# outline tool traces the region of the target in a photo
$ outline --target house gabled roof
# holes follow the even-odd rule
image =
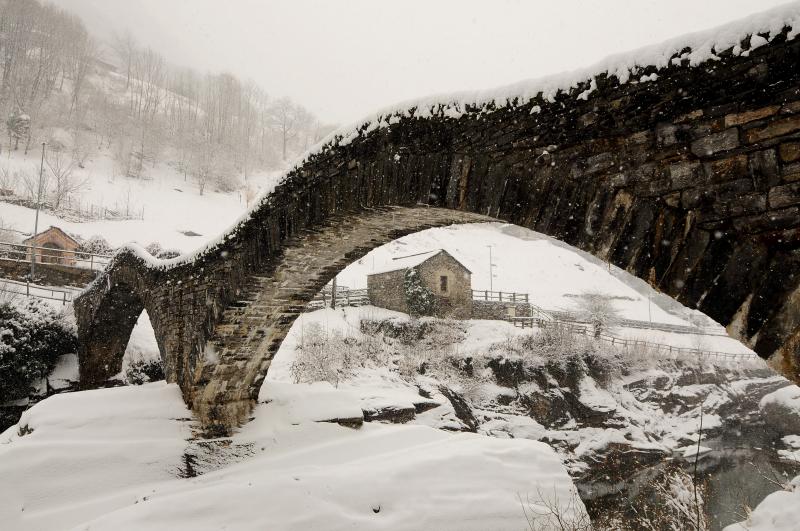
[[[45,230],[40,232],[35,236],[28,238],[22,242],[24,244],[31,241],[35,238],[40,238],[47,233],[52,231],[56,231],[75,244],[76,248],[80,246],[80,243],[60,228],[54,226],[50,226],[49,228]]]
[[[436,250],[428,251],[400,257],[393,258],[391,262],[386,264],[382,267],[377,268],[374,272],[370,273],[368,276],[402,270],[413,268],[418,266],[426,262],[432,258],[440,254],[445,254],[471,274],[472,272],[459,261],[446,251],[441,248]]]

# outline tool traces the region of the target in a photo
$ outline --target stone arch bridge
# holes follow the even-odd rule
[[[120,252],[102,275],[76,301],[82,385],[99,385],[117,372],[133,326],[143,309],[150,315],[169,380],[179,383],[185,399],[208,429],[224,432],[247,419],[274,354],[303,306],[341,269],[380,244],[424,228],[497,219],[547,234],[619,266],[690,307],[697,308],[725,325],[764,357],[777,355],[786,374],[797,379],[800,362],[800,44],[786,27],[767,44],[748,50],[754,39],[744,35],[736,49],[717,50],[715,59],[691,67],[689,49],[675,53],[666,68],[640,67],[634,81],[623,82],[605,73],[550,98],[516,99],[474,105],[449,102],[420,105],[375,118],[345,138],[337,137],[299,164],[235,229],[197,255],[158,263],[132,247]]]

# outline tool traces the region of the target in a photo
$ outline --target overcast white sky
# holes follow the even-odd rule
[[[351,122],[378,108],[407,99],[442,92],[487,88],[589,65],[607,55],[654,43],[685,33],[712,27],[786,2],[783,0],[320,0],[50,0],[77,13],[99,37],[107,37],[114,31],[130,30],[140,42],[161,51],[170,62],[213,71],[225,70],[256,81],[274,96],[288,95],[312,110],[326,122]]]

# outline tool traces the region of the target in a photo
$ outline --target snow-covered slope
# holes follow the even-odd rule
[[[46,212],[40,213],[39,227],[57,226],[72,234],[87,238],[100,234],[114,247],[135,241],[143,246],[157,241],[165,248],[174,248],[184,252],[190,252],[204,245],[241,216],[248,209],[243,192],[221,193],[208,188],[201,196],[194,181],[188,180],[170,164],[160,163],[148,170],[148,179],[132,179],[119,175],[111,154],[106,150],[93,155],[85,164],[85,169],[75,168],[74,173],[76,182],[87,181],[87,186],[62,206],[72,209],[101,211],[106,208],[140,219],[118,220],[103,220],[78,222]],[[35,210],[0,201],[0,228],[10,229],[24,233],[33,233]],[[12,173],[21,171],[33,176],[39,175],[39,155],[31,152],[27,157],[21,152],[6,152],[0,159],[0,170]],[[271,190],[277,178],[275,173],[260,173],[250,177],[248,183],[254,190],[262,193]],[[194,233],[198,236],[188,236],[184,233]]]
[[[661,297],[649,287],[643,295],[640,280],[616,267],[604,264],[554,239],[520,227],[495,223],[454,226],[427,230],[401,238],[375,250],[342,271],[338,278],[339,284],[355,288],[365,288],[367,275],[390,268],[395,258],[443,248],[472,271],[472,289],[513,292],[528,293],[532,303],[549,310],[575,310],[581,293],[596,291],[611,296],[614,304],[623,318],[669,324],[686,325],[699,317],[706,326],[712,324],[697,313],[682,307],[672,307],[667,311],[661,307]],[[490,261],[490,245],[494,276],[491,282],[489,277]],[[718,327],[720,334],[725,331]]]

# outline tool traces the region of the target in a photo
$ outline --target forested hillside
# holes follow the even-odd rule
[[[110,43],[96,40],[76,16],[38,0],[0,0],[0,111],[7,133],[1,145],[4,164],[0,164],[0,195],[34,198],[38,173],[29,163],[23,167],[9,163],[16,158],[39,153],[41,142],[47,142],[45,199],[55,211],[69,196],[76,197],[87,184],[81,170],[97,155],[114,161],[101,169],[109,178],[150,179],[158,164],[167,164],[189,181],[193,181],[201,195],[209,187],[220,191],[247,190],[246,181],[253,173],[277,167],[321,138],[329,128],[322,126],[314,115],[288,98],[271,98],[261,86],[226,73],[203,73],[171,64],[155,50],[141,46],[129,35],[117,35]]]

